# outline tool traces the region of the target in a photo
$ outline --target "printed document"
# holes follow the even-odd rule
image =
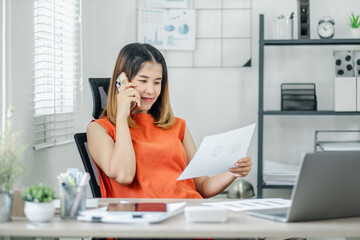
[[[188,165],[177,180],[181,180],[203,176],[210,176],[229,171],[229,168],[234,167],[236,162],[241,158],[246,156],[247,151],[255,128],[256,124],[251,124],[251,125],[220,134],[205,137],[196,153]]]
[[[246,199],[231,201],[218,202],[206,203],[202,203],[203,205],[216,206],[214,207],[224,208],[233,211],[247,211],[249,210],[268,209],[283,208],[290,207],[291,203],[291,200],[287,199],[277,198],[265,198],[261,199]]]

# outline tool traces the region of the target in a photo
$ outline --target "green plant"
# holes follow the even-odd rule
[[[18,132],[14,133],[12,131],[12,120],[13,108],[14,107],[10,106],[7,113],[6,126],[5,130],[2,133],[0,130],[0,191],[9,192],[14,185],[15,181],[19,180],[19,177],[23,176],[25,171],[25,167],[22,160],[22,154],[27,147],[23,145],[17,146],[18,137],[19,139],[20,135]]]
[[[358,14],[356,17],[354,13],[352,13],[349,17],[349,22],[348,24],[351,28],[356,29],[360,27],[360,21],[359,17],[360,17]]]
[[[55,199],[56,197],[55,192],[52,188],[47,186],[40,183],[41,184],[36,185],[32,185],[22,192],[22,199],[26,200],[24,201],[37,202],[49,202]]]

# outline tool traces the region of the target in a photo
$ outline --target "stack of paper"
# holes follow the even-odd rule
[[[266,185],[295,185],[298,174],[298,167],[297,165],[287,164],[265,160],[264,175],[263,179]]]
[[[360,142],[355,142],[355,141],[353,142],[320,142],[318,143],[320,147],[323,151],[359,151],[360,149]]]
[[[244,199],[232,201],[214,202],[206,203],[202,203],[203,205],[216,206],[214,207],[224,208],[233,211],[246,211],[250,210],[267,209],[282,208],[289,207],[291,204],[291,200],[279,198],[264,198],[262,199]]]
[[[264,173],[264,179],[263,177],[264,182],[268,185],[294,185],[296,181],[297,175],[296,173],[288,173],[274,172]]]

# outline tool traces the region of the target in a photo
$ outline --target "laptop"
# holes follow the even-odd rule
[[[255,210],[246,211],[250,215],[283,222],[291,222],[315,220],[336,218],[360,216],[360,151],[333,151],[329,152],[320,152],[303,154],[302,162],[299,174],[291,196],[291,203],[290,207],[286,208]]]

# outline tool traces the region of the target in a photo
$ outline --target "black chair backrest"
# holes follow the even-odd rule
[[[92,94],[93,104],[93,110],[92,115],[94,119],[98,119],[102,112],[105,108],[107,103],[107,96],[109,87],[110,79],[111,78],[89,78],[89,81]]]
[[[75,141],[82,160],[84,166],[86,171],[90,174],[90,187],[94,198],[101,198],[100,186],[99,185],[98,172],[94,162],[93,161],[90,154],[89,153],[87,143],[87,137],[86,133],[76,133],[74,136]]]

